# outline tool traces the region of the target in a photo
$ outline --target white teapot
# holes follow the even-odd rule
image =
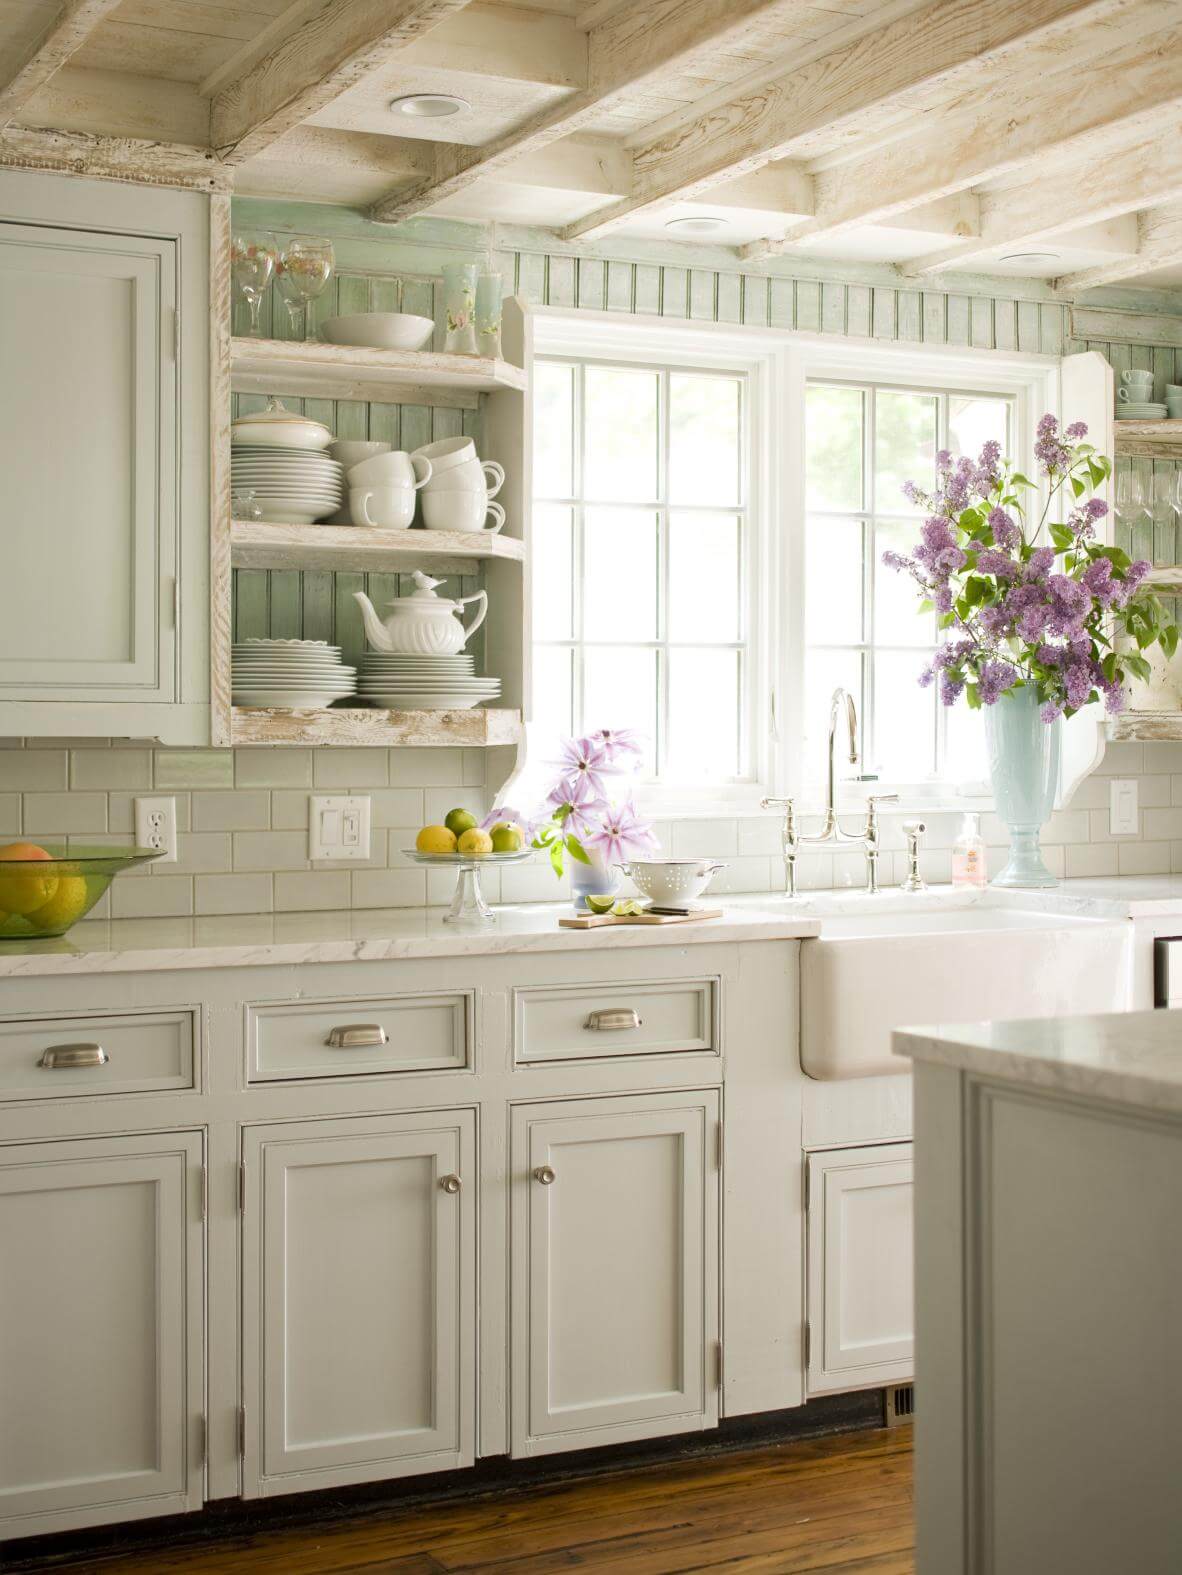
[[[354,598],[361,609],[365,630],[370,644],[379,651],[398,654],[438,656],[455,654],[463,650],[467,639],[482,623],[487,613],[487,592],[483,589],[470,596],[455,600],[442,599],[436,593],[436,587],[443,583],[417,571],[412,575],[417,589],[410,595],[396,599],[387,604],[391,615],[383,623],[368,597],[362,592],[354,592]],[[480,608],[473,620],[465,627],[453,616],[471,602],[480,602]]]

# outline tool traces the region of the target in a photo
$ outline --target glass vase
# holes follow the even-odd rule
[[[478,353],[482,356],[498,359],[502,358],[502,342],[501,338],[502,318],[503,283],[501,273],[481,273],[477,279],[475,301],[475,321]]]
[[[588,864],[578,860],[568,854],[567,861],[569,870],[573,906],[577,912],[587,911],[587,896],[614,896],[620,889],[621,877],[616,866],[609,867],[593,857]]]
[[[1009,858],[992,883],[1002,887],[1041,888],[1059,884],[1043,861],[1039,843],[1041,830],[1051,813],[1058,784],[1062,720],[1058,718],[1048,724],[1041,719],[1037,689],[1026,684],[1003,695],[994,706],[984,707],[991,776],[997,812],[1010,834]]]
[[[477,267],[475,263],[452,263],[443,266],[445,318],[444,352],[475,355],[477,351],[475,324],[475,299]]]

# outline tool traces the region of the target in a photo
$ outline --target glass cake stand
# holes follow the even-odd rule
[[[433,854],[420,852],[416,849],[402,849],[403,853],[417,864],[429,867],[449,867],[455,869],[457,876],[454,898],[443,922],[456,923],[495,922],[495,915],[483,896],[480,884],[480,869],[521,862],[532,857],[535,849],[524,848],[517,852],[472,854],[450,853]]]

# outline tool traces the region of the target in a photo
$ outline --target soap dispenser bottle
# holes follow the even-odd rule
[[[983,888],[987,880],[985,843],[980,833],[978,813],[965,813],[960,831],[954,844],[952,858],[952,886],[957,887],[968,887]]]

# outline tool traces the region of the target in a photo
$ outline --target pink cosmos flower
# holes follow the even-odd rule
[[[582,779],[588,782],[596,799],[603,800],[607,795],[607,786],[603,776],[612,768],[607,747],[600,737],[588,737],[565,739],[561,745],[557,765],[560,780]]]

